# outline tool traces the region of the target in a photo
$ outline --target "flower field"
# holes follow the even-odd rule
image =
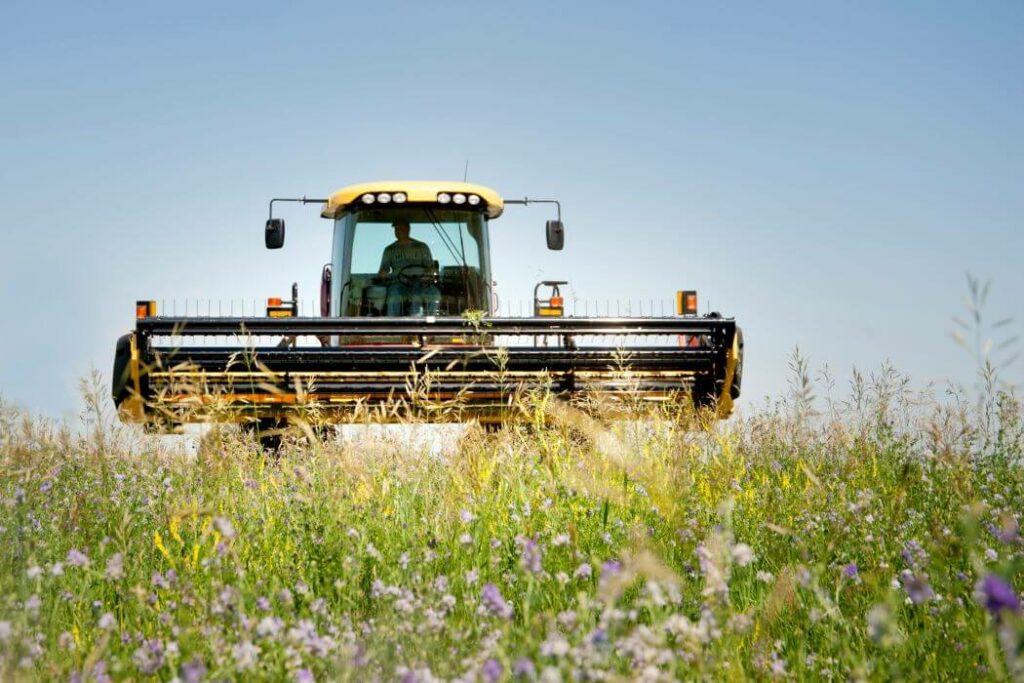
[[[241,434],[226,430],[204,436],[196,453],[184,453],[115,425],[94,397],[82,429],[73,431],[3,406],[0,416],[0,680],[536,680],[815,679],[1008,680],[1024,677],[1021,603],[1024,428],[1019,403],[1005,393],[980,401],[911,392],[905,380],[885,369],[872,379],[857,378],[847,397],[811,400],[806,382],[786,398],[745,407],[745,414],[711,427],[692,414],[648,410],[628,421],[594,418],[535,396],[527,407],[533,421],[489,434],[475,427],[440,453],[399,439],[291,440],[273,457]]]

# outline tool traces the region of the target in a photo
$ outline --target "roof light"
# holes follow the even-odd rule
[[[447,193],[442,193],[437,194],[437,201],[442,204],[448,204],[451,200],[451,196]]]
[[[366,194],[362,195],[361,199],[364,204],[373,204],[375,200],[374,194]]]
[[[405,203],[407,199],[407,195],[403,192],[395,192],[392,196],[392,201],[397,204]]]
[[[392,198],[391,194],[387,193],[381,193],[377,195],[377,201],[382,204],[386,204],[390,202]]]
[[[460,205],[466,203],[466,196],[461,193],[457,193],[453,195],[452,199],[454,203]]]
[[[468,195],[468,203],[473,206],[479,205],[480,201],[480,196],[473,194]]]

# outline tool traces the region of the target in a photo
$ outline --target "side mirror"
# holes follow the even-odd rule
[[[329,317],[331,308],[331,294],[332,272],[332,265],[329,263],[324,265],[322,272],[320,295],[320,311],[322,317]]]
[[[550,250],[562,250],[564,245],[564,226],[560,220],[548,220],[546,223],[546,233],[547,245]]]
[[[278,249],[283,246],[285,238],[285,221],[282,219],[270,219],[266,222],[265,233],[265,244],[267,249]]]

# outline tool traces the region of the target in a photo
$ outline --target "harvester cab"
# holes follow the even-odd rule
[[[285,221],[273,215],[277,202],[316,203],[334,231],[331,255],[321,274],[320,317],[300,317],[295,286],[290,300],[269,299],[266,317],[170,317],[157,315],[154,302],[138,302],[136,329],[119,340],[115,357],[113,394],[121,416],[159,430],[175,429],[190,421],[287,422],[311,411],[322,421],[345,421],[369,412],[382,422],[414,412],[434,421],[502,422],[516,418],[513,395],[542,387],[568,399],[601,394],[616,400],[628,395],[648,401],[688,401],[712,407],[721,418],[728,415],[739,392],[742,363],[742,336],[733,319],[696,313],[696,292],[681,293],[673,317],[578,317],[566,315],[560,281],[542,281],[534,291],[534,315],[525,319],[496,316],[489,230],[508,205],[554,204],[558,214],[544,226],[549,249],[563,249],[565,234],[559,202],[548,199],[505,200],[490,188],[462,182],[398,181],[347,186],[326,198],[274,198],[264,230],[266,248],[277,249],[285,244]],[[234,341],[226,347],[216,343],[224,336]]]

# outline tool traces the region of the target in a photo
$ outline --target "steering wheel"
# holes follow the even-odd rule
[[[408,264],[400,269],[394,276],[396,280],[404,285],[410,285],[414,284],[429,285],[437,283],[437,274],[431,268],[417,264]],[[413,272],[413,268],[419,271],[420,272]]]

